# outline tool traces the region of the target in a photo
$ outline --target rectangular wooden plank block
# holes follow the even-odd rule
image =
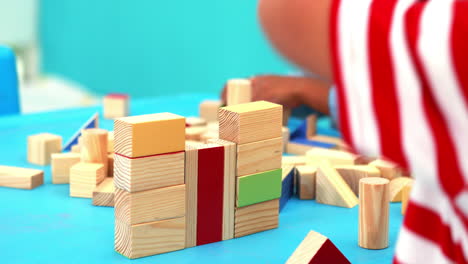
[[[255,102],[230,106],[219,109],[219,137],[222,139],[234,142],[238,144],[245,144],[268,139],[282,137],[282,106],[280,105],[264,101]]]
[[[234,237],[238,238],[244,236],[260,232],[272,229],[277,228],[279,224],[279,199],[276,199],[264,202],[239,208],[236,208],[235,215],[235,233]]]
[[[296,167],[298,174],[298,188],[299,198],[302,200],[311,200],[315,199],[316,189],[316,179],[317,167],[315,166],[309,166],[306,165],[302,166],[298,166]]]
[[[185,147],[185,118],[171,113],[160,113],[120,118],[114,121],[114,152],[130,158],[147,156],[174,152],[183,151]]]
[[[238,177],[257,173],[276,169],[281,168],[282,158],[282,139],[281,137],[240,145],[237,146],[237,175]]]
[[[282,173],[282,169],[277,169],[269,171],[245,176],[239,177],[237,179],[237,199],[236,203],[237,207],[242,207],[266,201],[276,199],[281,197]]]
[[[282,159],[282,164],[292,164],[296,166],[306,165],[306,156],[283,156]]]
[[[132,193],[116,188],[115,193],[115,217],[123,222],[131,225],[157,221],[173,218],[177,218],[185,216],[185,184],[168,187],[149,190],[140,192]]]
[[[136,192],[176,185],[184,184],[184,164],[185,156],[184,151],[180,152],[137,158],[129,158],[121,155],[115,154],[114,159],[114,170],[115,186],[129,192]]]
[[[197,246],[220,241],[223,239],[223,208],[224,186],[224,148],[216,144],[205,144],[198,147],[198,170],[197,193]]]
[[[51,166],[52,184],[62,184],[69,183],[70,169],[72,166],[80,162],[80,153],[56,153],[51,155]]]
[[[93,192],[96,187],[103,181],[106,176],[104,173],[104,167],[102,164],[92,163],[86,163],[80,162],[71,167],[70,172],[70,196],[75,197],[92,198]]]
[[[102,182],[97,186],[93,192],[92,203],[96,206],[104,206],[113,207],[114,205],[114,190],[115,190],[112,177],[106,177],[103,182]]]
[[[44,179],[44,172],[41,170],[22,168],[19,167],[3,166],[0,165],[0,186],[5,187],[15,188],[22,189],[33,189],[43,184]]]
[[[178,218],[135,225],[129,225],[120,221],[116,218],[115,223],[115,250],[121,254],[131,259],[139,258],[147,256],[169,252],[183,249],[185,245],[185,217]]]
[[[198,150],[196,146],[200,144],[193,144],[187,143],[185,151],[185,172],[186,194],[186,242],[185,246],[187,248],[196,246],[197,242],[196,238],[197,228],[197,193],[198,171]]]

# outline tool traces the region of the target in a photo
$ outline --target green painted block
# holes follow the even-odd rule
[[[282,177],[282,169],[278,169],[255,174],[239,177],[238,176],[237,183],[237,202],[236,200],[237,207],[242,207],[254,204],[279,198],[281,197]]]

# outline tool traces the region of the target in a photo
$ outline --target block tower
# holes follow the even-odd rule
[[[114,168],[115,200],[115,250],[128,258],[137,258],[181,249],[185,248],[185,239],[186,235],[185,200],[186,192],[184,175],[185,151],[185,118],[174,114],[165,113],[119,118],[114,121],[114,138],[115,164]]]
[[[235,172],[236,190],[234,220],[234,237],[239,237],[278,227],[279,199],[281,195],[282,173],[281,169],[282,151],[282,106],[263,101],[229,106],[219,109],[219,135],[220,139],[237,143],[237,162]]]

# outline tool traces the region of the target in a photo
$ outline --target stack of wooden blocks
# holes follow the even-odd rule
[[[181,249],[185,248],[186,226],[186,221],[184,165],[185,159],[185,118],[174,114],[166,113],[128,117],[116,119],[114,123],[115,142],[114,146],[115,154],[114,183],[116,188],[115,197],[115,250],[120,253],[130,258],[137,258]]]
[[[219,116],[219,135],[221,139],[237,143],[236,188],[236,199],[234,237],[239,237],[278,227],[279,199],[281,195],[281,186],[282,174],[281,169],[282,147],[282,106],[263,101],[249,103],[229,106],[220,109]]]

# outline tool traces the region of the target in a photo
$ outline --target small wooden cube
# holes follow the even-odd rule
[[[267,230],[273,229],[278,227],[279,223],[279,199],[276,199],[236,209],[235,212],[235,232],[234,237],[240,237],[256,233]]]
[[[185,155],[183,151],[175,153],[137,158],[129,158],[116,154],[114,157],[114,179],[116,187],[131,192],[136,192],[171,186],[175,185],[184,184],[184,169]]]
[[[298,190],[299,198],[302,200],[311,200],[315,199],[316,185],[316,179],[317,167],[315,166],[309,166],[306,165],[302,166],[298,166],[296,167],[298,174]]]
[[[57,135],[46,133],[34,135],[28,137],[28,161],[33,164],[40,165],[49,165],[51,161],[51,154],[56,153],[60,153],[62,146],[62,137]]]
[[[33,189],[43,184],[44,172],[41,170],[23,168],[6,166],[0,166],[0,186],[13,188],[26,189]]]
[[[119,118],[128,116],[129,112],[129,99],[128,95],[122,94],[109,94],[104,97],[103,102],[103,112],[104,118],[111,119],[115,118]]]
[[[201,103],[199,107],[199,111],[200,117],[206,120],[207,122],[218,121],[218,111],[221,106],[221,101],[217,100],[206,100]]]
[[[169,113],[154,114],[135,116],[116,119],[114,122],[114,147],[115,153],[131,158],[155,155],[159,154],[183,151],[185,147],[185,118],[181,116]]]
[[[104,180],[106,176],[104,172],[104,165],[95,163],[88,163],[80,162],[71,167],[70,172],[70,196],[75,197],[92,198],[93,192],[96,187]]]
[[[116,218],[115,223],[115,250],[121,254],[131,259],[169,252],[179,250],[185,248],[185,236],[186,230],[185,225],[186,221],[184,216],[179,218],[171,219],[134,225],[129,225]]]
[[[257,173],[276,169],[281,168],[282,160],[282,137],[275,138],[241,145],[237,145],[237,175],[238,177]]]
[[[228,81],[227,86],[226,98],[227,104],[228,106],[233,105],[247,103],[252,101],[252,92],[251,81],[248,79],[232,79]]]
[[[56,153],[52,155],[51,169],[52,177],[52,184],[62,184],[69,183],[70,169],[72,166],[80,162],[80,153]]]

